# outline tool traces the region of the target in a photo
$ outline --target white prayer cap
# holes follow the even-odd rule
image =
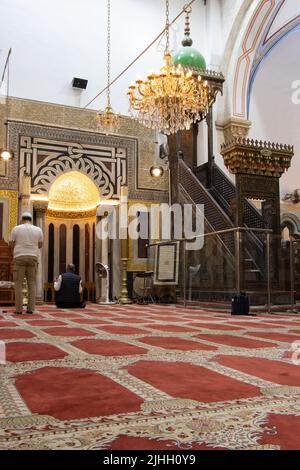
[[[22,215],[22,219],[26,218],[30,218],[32,221],[32,217],[33,218],[31,213],[27,211],[28,212],[24,212]]]

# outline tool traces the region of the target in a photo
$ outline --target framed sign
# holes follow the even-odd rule
[[[179,263],[179,256],[180,242],[166,242],[156,246],[155,260],[154,279],[154,285],[178,285]]]

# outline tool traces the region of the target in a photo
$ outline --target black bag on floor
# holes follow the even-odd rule
[[[249,299],[246,293],[240,293],[239,295],[235,295],[232,300],[232,304],[231,315],[248,315],[249,313]]]

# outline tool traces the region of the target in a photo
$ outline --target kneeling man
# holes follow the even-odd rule
[[[56,306],[59,308],[85,308],[86,303],[83,301],[81,301],[80,295],[82,292],[82,286],[81,277],[75,273],[75,265],[70,263],[67,267],[67,272],[60,275],[54,282],[54,288],[56,292],[55,298],[56,302]]]

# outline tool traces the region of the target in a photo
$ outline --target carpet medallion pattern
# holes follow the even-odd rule
[[[105,306],[89,305],[86,310],[62,311],[50,305],[39,306],[35,315],[14,315],[11,308],[0,314],[0,340],[6,346],[6,365],[0,365],[0,449],[85,449],[112,450],[141,449],[152,450],[271,449],[300,449],[300,366],[298,360],[297,343],[300,339],[299,315],[279,314],[242,318],[208,311],[160,305]]]

